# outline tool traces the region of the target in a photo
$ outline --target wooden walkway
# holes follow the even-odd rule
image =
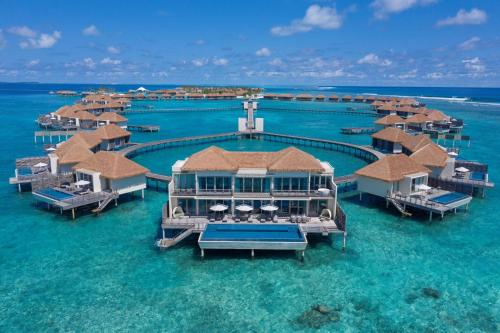
[[[341,114],[348,115],[370,116],[371,117],[379,117],[381,116],[372,111],[360,111],[338,110],[320,110],[316,109],[298,108],[271,107],[265,106],[261,106],[259,110],[268,111],[275,111],[298,112],[305,112],[318,114],[319,113]]]
[[[233,107],[209,108],[178,108],[146,109],[126,109],[122,111],[118,111],[117,113],[124,114],[147,114],[149,113],[154,114],[159,113],[182,112],[209,112],[226,111],[230,111],[241,110],[241,106],[235,106]]]
[[[376,131],[376,129],[372,127],[344,127],[346,128],[341,128],[341,133],[343,134],[347,134],[351,135],[356,134],[368,134],[375,133]]]
[[[195,136],[179,138],[161,140],[137,144],[123,149],[118,152],[127,157],[135,156],[140,154],[169,148],[174,147],[190,145],[225,141],[239,138],[238,137],[238,132],[231,132],[227,133],[223,133],[208,135]]]
[[[156,125],[127,125],[127,129],[128,131],[147,132],[157,132],[160,130],[160,126]]]
[[[240,138],[253,139],[261,139],[273,142],[281,142],[296,145],[306,146],[336,151],[348,154],[362,159],[366,161],[372,162],[381,158],[385,155],[369,147],[337,141],[274,133],[266,132],[242,133],[244,132],[231,132],[225,133],[170,139],[161,140],[137,144],[123,149],[119,151],[122,155],[130,157],[149,152],[174,147],[217,142],[240,139]]]

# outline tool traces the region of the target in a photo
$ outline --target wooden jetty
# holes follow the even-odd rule
[[[125,109],[121,111],[117,111],[117,113],[124,114],[146,114],[150,113],[151,114],[161,113],[180,112],[209,112],[226,111],[230,111],[241,110],[241,106],[227,106],[229,107],[209,108],[173,108],[151,109]]]
[[[319,113],[341,114],[348,115],[366,116],[373,117],[381,117],[372,111],[363,111],[341,110],[323,110],[303,108],[291,108],[277,107],[261,106],[261,110],[268,111],[275,111],[298,112],[305,112],[318,114]]]
[[[127,125],[127,129],[128,131],[147,132],[159,132],[160,128],[160,126],[156,125]]]
[[[340,129],[342,134],[347,134],[351,135],[356,134],[371,134],[376,132],[376,129],[372,127],[345,127]]]
[[[256,139],[265,140],[273,142],[281,142],[293,145],[297,145],[306,146],[341,152],[357,157],[366,161],[371,162],[383,158],[384,154],[369,147],[337,141],[297,136],[266,132],[256,132],[252,133],[236,132],[225,133],[170,139],[161,140],[137,144],[123,149],[118,152],[124,155],[130,157],[145,153],[169,148],[189,145],[210,143],[241,139]]]

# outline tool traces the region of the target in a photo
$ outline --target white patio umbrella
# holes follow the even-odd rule
[[[267,204],[268,205],[264,205],[260,207],[261,210],[271,212],[275,211],[279,209],[279,207],[273,205]]]
[[[32,167],[34,167],[38,168],[45,167],[47,166],[47,163],[40,162],[36,164]]]
[[[249,205],[245,204],[242,204],[237,206],[236,205],[235,209],[242,212],[249,212],[253,210],[253,207]]]
[[[469,172],[470,170],[464,167],[459,167],[455,169],[455,171],[463,173]]]
[[[50,147],[45,150],[50,151],[54,151],[57,149],[53,147]]]
[[[448,155],[452,157],[454,157],[458,156],[458,153],[454,152],[449,152]]]
[[[76,182],[75,185],[78,186],[84,186],[90,184],[90,182],[86,180],[80,180]]]
[[[330,192],[330,190],[326,188],[318,188],[318,192],[322,195],[324,196],[329,194]]]
[[[210,210],[216,212],[220,212],[224,211],[228,209],[228,206],[223,204],[217,204],[212,206],[211,205]]]
[[[425,184],[418,184],[416,187],[417,190],[426,191],[431,189],[431,187]]]

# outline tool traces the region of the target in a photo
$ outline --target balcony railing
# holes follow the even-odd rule
[[[251,197],[268,197],[272,196],[281,197],[301,197],[305,196],[314,197],[323,197],[334,196],[334,191],[330,190],[328,192],[324,192],[317,190],[275,190],[263,192],[256,192],[234,191],[230,189],[215,189],[211,190],[203,189],[199,189],[197,192],[196,189],[174,189],[172,195],[188,195],[219,196]]]

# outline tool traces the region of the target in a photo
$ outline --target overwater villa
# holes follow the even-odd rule
[[[18,185],[20,192],[23,185],[29,185],[34,197],[38,201],[46,203],[50,207],[56,207],[61,213],[70,210],[74,219],[77,208],[98,205],[92,212],[99,213],[114,199],[116,204],[119,196],[128,193],[140,192],[143,198],[146,185],[146,180],[145,176],[148,170],[118,153],[110,152],[128,143],[130,133],[114,124],[98,127],[97,130],[77,133],[66,141],[50,148],[47,156],[31,157],[16,160],[15,176],[10,179],[10,183]]]
[[[462,160],[456,159],[457,154],[453,151],[448,151],[444,148],[437,145],[425,134],[411,135],[395,127],[388,127],[372,135],[372,146],[376,149],[385,153],[392,154],[398,154],[402,153],[411,156],[419,162],[433,170],[430,177],[430,181],[433,186],[454,190],[475,195],[484,196],[486,189],[494,187],[494,184],[489,181],[488,174],[488,166],[479,162]]]
[[[316,95],[315,97],[315,101],[325,101],[325,96],[323,95]]]
[[[97,129],[93,132],[101,141],[100,146],[100,150],[107,150],[105,151],[115,150],[119,149],[127,145],[130,139],[131,133],[128,131],[114,124],[109,124],[111,125],[102,126]]]
[[[359,95],[355,97],[354,100],[354,101],[359,103],[360,102],[365,102],[365,97],[361,95]]]
[[[342,102],[351,102],[352,100],[352,96],[348,95],[344,95],[343,97],[342,95]]]
[[[407,209],[411,207],[412,209],[427,212],[429,215],[429,220],[432,220],[433,214],[438,214],[442,219],[447,212],[456,212],[458,208],[463,207],[468,210],[468,205],[472,198],[470,195],[431,187],[428,184],[429,175],[432,171],[412,158],[404,154],[398,154],[394,155],[389,155],[367,166],[356,171],[358,188],[361,199],[363,192],[386,200],[387,206],[391,203],[404,215],[408,216],[412,214]]]
[[[116,206],[117,204],[117,199],[124,194],[136,192],[140,192],[143,199],[146,186],[146,180],[145,176],[148,171],[147,169],[115,152],[109,152],[101,151],[94,154],[92,153],[86,158],[72,166],[72,173],[66,174],[70,176],[68,181],[63,182],[59,181],[56,185],[42,186],[32,191],[33,196],[37,201],[45,203],[49,207],[53,207],[59,210],[61,214],[65,211],[71,211],[73,219],[76,217],[76,210],[83,207],[96,206],[92,211],[94,213],[99,213],[110,203],[114,200]],[[88,152],[84,154],[87,156]]]
[[[412,116],[411,116],[406,119],[406,130],[409,131],[419,132],[423,132],[432,128],[433,121],[426,115],[424,114],[417,114]]]
[[[216,248],[257,250],[258,249],[294,250],[303,251],[307,245],[307,233],[316,233],[327,235],[331,233],[343,234],[345,243],[345,217],[339,208],[337,202],[337,188],[333,179],[335,169],[327,162],[320,161],[304,151],[291,147],[275,152],[232,152],[212,146],[172,165],[172,181],[169,186],[169,200],[164,212],[162,227],[163,236],[159,243],[160,247],[168,247],[175,244],[192,233],[200,233],[198,242],[202,250]]]
[[[298,101],[311,101],[313,100],[313,96],[309,94],[300,94],[295,97],[295,99]]]
[[[128,119],[121,115],[116,113],[117,112],[107,112],[100,114],[97,118],[98,126],[108,125],[113,124],[122,128],[126,129],[127,127]]]
[[[388,115],[375,121],[375,129],[377,130],[381,130],[387,127],[393,127],[398,128],[402,130],[406,130],[406,120],[397,115]]]
[[[337,102],[339,101],[339,97],[337,95],[333,95],[329,97],[329,100],[333,102]]]

